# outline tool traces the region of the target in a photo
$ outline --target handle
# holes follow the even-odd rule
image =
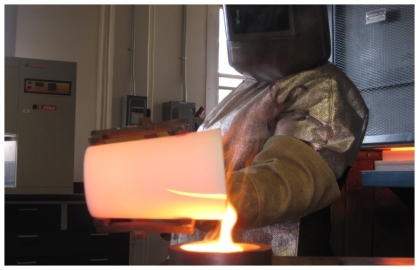
[[[17,262],[18,265],[24,265],[34,264],[38,263],[35,261],[29,261],[27,262]]]
[[[108,258],[99,258],[97,259],[88,259],[92,262],[107,261],[108,261]]]
[[[105,236],[109,235],[109,233],[92,233],[91,236]]]
[[[36,238],[39,236],[35,235],[18,235],[18,238]]]

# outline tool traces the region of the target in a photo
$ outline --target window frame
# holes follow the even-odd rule
[[[205,90],[206,98],[206,114],[213,110],[218,103],[218,53],[219,19],[219,13],[220,5],[208,5],[207,14],[207,48],[206,71],[206,92]]]
[[[219,102],[219,90],[227,90],[232,91],[237,87],[231,87],[227,86],[219,85],[219,78],[245,79],[246,77],[242,75],[231,74],[223,73],[219,73],[218,69],[219,63],[219,34],[220,9],[223,9],[222,5],[209,5],[207,12],[207,52],[206,97],[206,112],[210,112]]]

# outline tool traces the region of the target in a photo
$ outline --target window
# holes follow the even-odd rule
[[[222,7],[219,10],[219,31],[218,44],[219,48],[218,57],[218,102],[219,102],[242,82],[245,77],[239,73],[233,68],[229,64],[227,51],[226,38],[223,10]]]
[[[237,72],[229,65],[228,60],[226,40],[224,21],[223,14],[223,10],[221,5],[208,5],[207,27],[207,60],[206,105],[206,113],[210,112],[221,100],[241,83],[245,77]]]

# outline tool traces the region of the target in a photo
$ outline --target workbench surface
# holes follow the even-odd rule
[[[392,257],[328,257],[299,257],[301,256],[293,257],[284,257],[274,256],[272,260],[272,265],[415,265],[414,258]]]

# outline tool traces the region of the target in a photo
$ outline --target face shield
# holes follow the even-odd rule
[[[243,75],[259,81],[272,82],[291,74],[306,70],[311,69],[326,62],[330,55],[330,39],[327,10],[326,5],[294,5],[224,5],[224,14],[226,29],[228,55],[230,65]]]

